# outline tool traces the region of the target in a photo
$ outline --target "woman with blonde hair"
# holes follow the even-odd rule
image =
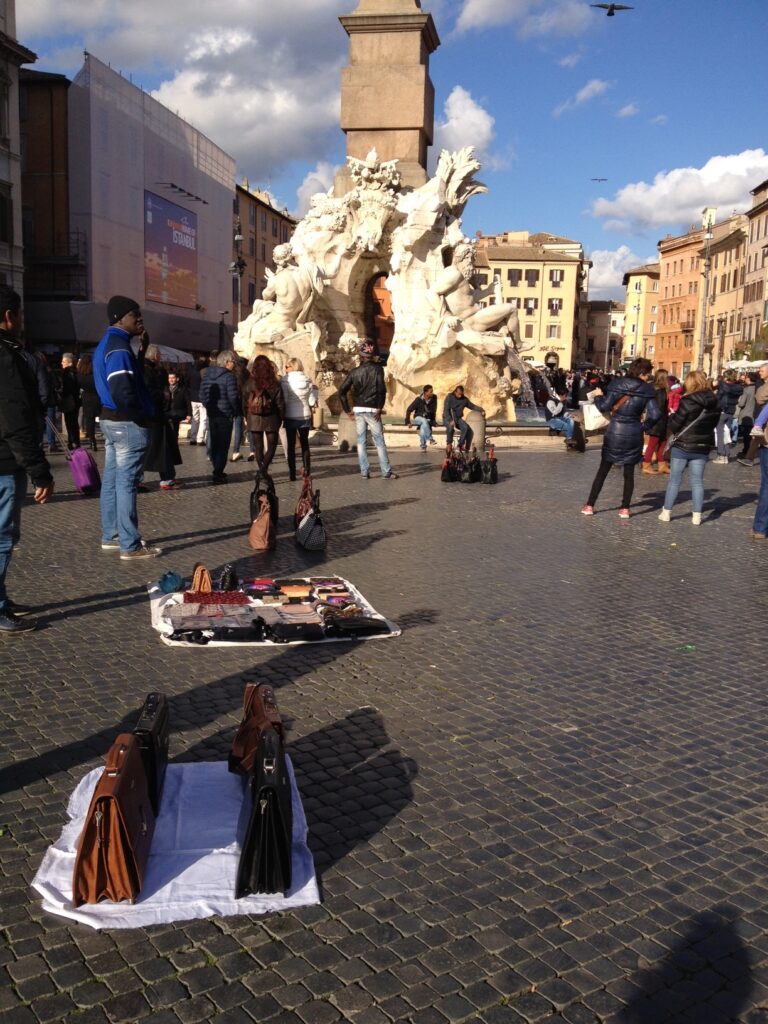
[[[296,480],[296,462],[295,443],[298,434],[301,449],[303,468],[306,474],[310,474],[310,459],[309,434],[312,423],[312,409],[317,404],[318,390],[306,375],[301,360],[295,357],[287,360],[285,366],[286,372],[280,382],[285,402],[285,413],[286,449],[290,480]]]
[[[703,476],[714,442],[714,430],[720,418],[720,406],[717,398],[708,383],[706,375],[701,370],[692,370],[686,376],[684,382],[684,393],[677,411],[669,418],[669,427],[672,432],[669,442],[671,459],[670,464],[670,475],[664,500],[664,506],[658,518],[663,522],[670,522],[672,508],[677,497],[684,472],[688,469],[692,495],[692,525],[701,525],[704,497]]]

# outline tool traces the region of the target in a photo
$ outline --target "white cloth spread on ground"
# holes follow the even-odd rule
[[[387,619],[378,612],[353,584],[341,577],[336,578],[345,586],[351,596],[354,603],[368,616],[385,622],[389,631],[367,635],[354,635],[339,637],[330,636],[316,640],[297,639],[278,644],[274,641],[266,638],[261,640],[251,641],[209,639],[205,644],[198,644],[181,639],[171,639],[174,629],[166,612],[174,605],[184,604],[184,592],[164,593],[157,583],[148,583],[147,587],[150,603],[151,624],[154,629],[160,633],[162,642],[169,646],[198,647],[216,647],[283,646],[287,644],[356,642],[385,639],[402,635],[402,631],[396,622]],[[255,597],[249,603],[255,618],[259,613],[261,602]],[[233,613],[242,612],[242,606],[233,606]],[[235,625],[234,619],[231,624],[223,620],[222,625]]]
[[[135,904],[105,902],[73,908],[72,901],[72,878],[76,849],[93,792],[103,769],[95,768],[82,779],[70,798],[68,809],[69,821],[57,842],[47,850],[32,885],[43,897],[43,910],[98,928],[134,928],[213,916],[254,915],[320,903],[312,856],[306,842],[307,826],[290,759],[286,756],[292,791],[293,822],[292,887],[287,895],[254,895],[239,900],[234,898],[235,880],[240,851],[236,832],[244,797],[243,777],[229,773],[226,762],[199,762],[168,765],[160,809],[142,891]]]

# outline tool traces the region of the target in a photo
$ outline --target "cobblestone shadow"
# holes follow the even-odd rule
[[[674,1021],[684,1021],[688,1024],[714,1024],[741,1020],[741,1011],[748,1005],[753,987],[750,955],[735,926],[740,916],[739,911],[727,905],[718,905],[691,918],[682,937],[670,949],[657,965],[641,972],[628,980],[627,987],[636,991],[615,1019],[622,1024],[663,1024]]]

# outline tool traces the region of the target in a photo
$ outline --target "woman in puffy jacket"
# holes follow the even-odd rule
[[[597,408],[611,420],[605,432],[601,456],[601,461],[586,504],[580,511],[585,515],[593,515],[595,503],[612,465],[623,465],[624,478],[622,504],[619,510],[619,517],[627,520],[630,516],[630,504],[634,486],[634,469],[643,457],[643,435],[644,425],[640,418],[645,414],[645,429],[651,428],[659,419],[661,414],[656,401],[654,388],[648,381],[652,374],[652,364],[648,359],[638,358],[631,363],[626,377],[613,379],[608,386],[606,394],[596,399]]]
[[[285,402],[285,414],[286,446],[290,480],[296,481],[296,459],[295,446],[297,433],[300,441],[303,467],[305,474],[310,474],[310,459],[309,434],[312,424],[312,409],[317,403],[318,392],[316,387],[305,374],[302,362],[297,358],[292,358],[286,361],[286,373],[280,381]]]
[[[721,408],[716,396],[709,386],[706,376],[701,370],[692,370],[685,376],[684,393],[677,411],[669,418],[669,426],[675,439],[670,446],[671,468],[662,511],[658,518],[663,522],[668,522],[685,470],[689,472],[692,496],[692,525],[700,525],[704,498],[703,478],[710,452],[714,445],[714,431],[721,414]]]
[[[259,469],[262,474],[268,475],[268,470],[275,453],[280,428],[285,416],[285,402],[282,389],[271,361],[265,355],[257,355],[253,362],[251,374],[244,387],[242,394],[247,426]]]

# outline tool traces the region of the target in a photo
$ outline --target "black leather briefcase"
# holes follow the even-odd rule
[[[290,781],[280,738],[274,728],[270,727],[262,731],[252,772],[246,787],[243,821],[246,825],[241,838],[241,853],[237,872],[235,896],[239,898],[258,893],[266,894],[286,893],[291,887],[291,856],[293,823]]]
[[[169,712],[165,694],[153,692],[147,695],[138,720],[133,730],[138,742],[145,770],[150,801],[155,815],[159,813],[160,802],[167,765],[169,744]]]

